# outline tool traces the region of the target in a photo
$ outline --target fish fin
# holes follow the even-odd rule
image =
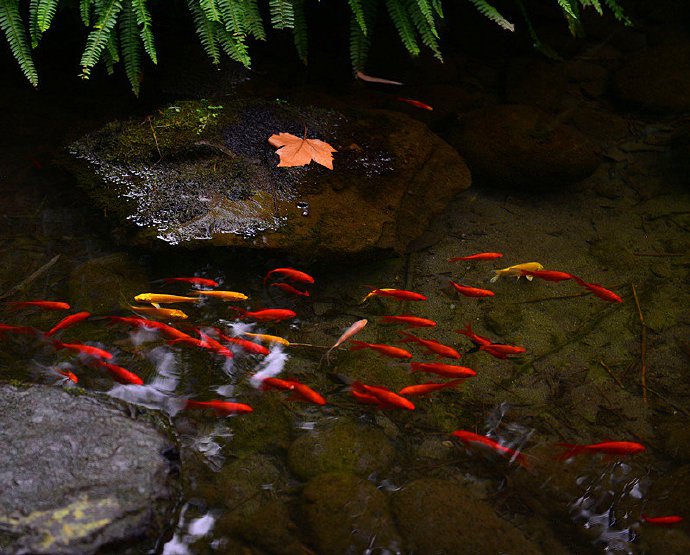
[[[500,271],[494,271],[496,272],[494,276],[489,280],[490,283],[494,283],[495,282],[499,279],[501,275]]]
[[[586,450],[584,446],[574,444],[562,443],[558,443],[557,446],[566,448],[566,451],[556,456],[556,460],[563,461],[570,459]]]
[[[152,306],[158,309],[160,309],[161,308],[159,303],[151,303]]]
[[[531,275],[525,275],[525,278],[529,281],[531,281],[535,278]],[[521,276],[518,276],[518,280],[519,278]]]

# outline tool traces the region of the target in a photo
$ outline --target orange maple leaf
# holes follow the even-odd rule
[[[279,167],[290,167],[306,165],[313,161],[326,167],[333,170],[333,158],[332,153],[337,151],[332,146],[325,142],[317,139],[307,139],[306,136],[302,138],[296,136],[289,133],[281,133],[270,136],[268,140],[269,144],[280,149],[276,151],[280,158]]]

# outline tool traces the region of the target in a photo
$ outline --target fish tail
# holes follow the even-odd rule
[[[356,340],[351,340],[351,343],[350,350],[361,350],[367,348],[367,344],[364,342]]]
[[[240,316],[243,316],[247,314],[247,310],[237,307],[229,306],[228,308],[233,311],[237,312]]]
[[[557,446],[566,448],[566,451],[556,456],[556,460],[564,461],[574,457],[575,456],[586,451],[587,450],[586,446],[579,445],[575,444],[562,443],[558,443]]]
[[[495,275],[488,281],[491,283],[493,283],[497,281],[500,277],[502,275],[501,270],[495,270]]]

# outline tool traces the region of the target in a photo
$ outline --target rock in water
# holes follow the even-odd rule
[[[76,395],[56,387],[42,386],[19,387],[5,384],[0,386],[0,521],[0,552],[4,554],[24,553],[57,555],[94,553],[103,545],[136,543],[141,552],[147,552],[161,535],[173,509],[175,494],[171,463],[166,454],[175,451],[170,438],[150,422],[153,418],[132,418],[123,407],[107,399],[84,394]]]

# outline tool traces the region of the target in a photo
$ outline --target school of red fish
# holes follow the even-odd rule
[[[145,382],[135,373],[112,362],[113,355],[102,348],[83,343],[66,343],[54,338],[62,331],[88,319],[102,320],[109,324],[158,332],[170,345],[197,348],[221,357],[233,358],[237,352],[259,356],[268,355],[272,343],[290,347],[290,341],[280,336],[243,332],[242,337],[229,335],[227,330],[216,327],[197,328],[185,323],[187,316],[181,309],[161,308],[162,304],[198,303],[202,299],[236,302],[246,300],[247,296],[241,292],[219,290],[217,281],[201,277],[174,277],[161,280],[165,284],[179,284],[195,287],[186,295],[146,292],[134,297],[138,304],[127,306],[136,316],[94,316],[82,310],[62,319],[46,332],[28,326],[0,323],[0,338],[8,334],[36,335],[56,349],[74,353],[84,368],[105,370],[118,382],[136,386]],[[406,387],[396,392],[384,386],[352,381],[348,388],[350,395],[359,403],[382,409],[416,410],[410,397],[427,395],[459,385],[477,375],[475,370],[461,365],[438,362],[412,362],[413,353],[398,346],[360,341],[351,339],[366,327],[368,320],[362,319],[353,323],[327,351],[324,358],[328,364],[331,353],[349,341],[351,351],[368,349],[386,357],[408,361],[410,371],[450,379],[444,382],[427,382]],[[494,271],[492,282],[503,276],[559,282],[571,280],[604,301],[620,303],[622,298],[608,289],[566,272],[545,269],[539,262],[527,262]],[[611,458],[645,452],[645,446],[631,441],[606,441],[589,445],[557,444],[566,450],[556,458],[561,461],[585,454],[603,454]],[[292,268],[274,268],[263,279],[264,286],[275,287],[289,295],[309,298],[308,286],[314,284],[314,279],[306,273]],[[530,465],[525,455],[490,438],[467,430],[455,430],[451,435],[468,448],[484,448],[526,468]],[[325,406],[328,401],[318,392],[298,380],[270,377],[260,378],[260,390],[288,391],[292,399]],[[470,352],[482,351],[498,359],[520,356],[526,352],[525,347],[500,343],[479,335],[468,324],[455,332],[465,337],[474,345]],[[221,399],[200,400],[182,399],[184,410],[209,409],[222,416],[251,413],[253,409],[249,404]],[[456,349],[433,339],[426,339],[401,329],[399,342],[415,345],[429,355],[456,360],[463,356]],[[229,307],[239,321],[246,319],[267,324],[289,320],[298,316],[292,309],[268,308],[250,311],[237,307]],[[373,297],[400,301],[425,302],[427,297],[417,292],[391,288],[374,288],[362,299],[362,303]],[[72,309],[68,303],[47,300],[5,302],[6,307],[14,311],[29,310],[65,311]],[[401,325],[407,328],[434,328],[437,322],[417,315],[383,315],[380,323]],[[451,288],[463,296],[478,298],[494,298],[494,292],[448,280]],[[654,516],[642,515],[642,522],[654,525],[668,525],[683,521],[679,515]],[[494,260],[502,257],[502,253],[484,252],[449,259],[449,262]],[[71,370],[56,366],[52,370],[65,381],[78,382],[78,376]],[[183,322],[180,329],[159,320]]]

